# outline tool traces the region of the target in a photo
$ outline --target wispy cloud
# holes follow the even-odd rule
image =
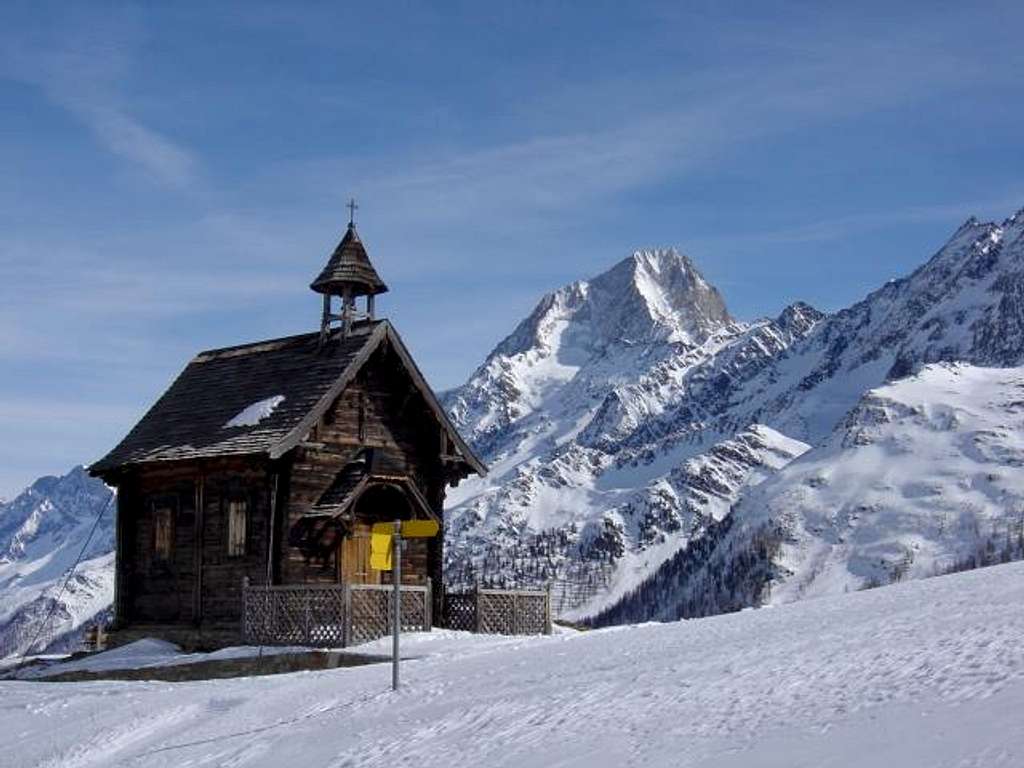
[[[37,35],[23,30],[18,37],[0,34],[0,76],[40,88],[51,102],[69,112],[89,130],[101,146],[137,167],[159,183],[178,189],[190,188],[200,176],[200,163],[195,153],[137,116],[128,105],[123,86],[132,69],[134,50],[140,30],[128,19],[114,19],[105,14],[99,17],[75,15],[74,19],[55,23],[51,29]]]
[[[113,153],[139,166],[157,180],[172,187],[184,189],[192,185],[198,177],[199,164],[194,153],[131,116],[117,101],[116,97],[105,94],[77,97],[61,91],[55,91],[55,101],[68,109],[87,125],[99,141]]]
[[[18,424],[42,423],[47,422],[55,425],[66,425],[72,423],[83,428],[93,428],[107,424],[112,420],[123,421],[133,416],[137,409],[121,405],[110,405],[55,401],[51,398],[43,399],[20,398],[0,400],[0,427]]]
[[[687,173],[767,138],[963,87],[979,75],[978,68],[952,52],[926,57],[904,46],[868,45],[850,43],[850,49],[804,50],[793,61],[764,71],[736,69],[645,82],[641,89],[634,83],[610,82],[603,94],[593,85],[585,87],[586,99],[566,91],[562,107],[549,102],[551,122],[562,130],[546,132],[542,126],[528,138],[487,146],[391,158],[386,164],[351,157],[315,159],[306,165],[307,183],[314,184],[336,173],[370,201],[380,200],[394,217],[425,226],[451,227],[453,223],[521,229],[525,221],[534,226],[546,220],[585,209],[632,189],[669,180],[684,181]],[[578,129],[563,110],[578,109],[584,100],[590,107]],[[607,108],[594,112],[594,102]]]
[[[59,238],[42,239],[20,242],[0,237],[0,252],[6,257],[0,265],[0,283],[10,286],[46,286],[47,301],[80,318],[146,316],[155,318],[214,309],[226,310],[254,304],[280,294],[282,283],[300,286],[305,275],[296,268],[285,269],[268,266],[258,270],[247,269],[237,259],[216,258],[221,252],[212,240],[196,237],[180,247],[202,253],[210,263],[199,265],[193,260],[175,262],[171,259],[176,243],[149,246],[155,257],[149,260],[138,257],[147,250],[146,236],[120,242],[117,254],[105,252],[103,242],[68,242]],[[31,305],[33,293],[13,292],[8,306]]]

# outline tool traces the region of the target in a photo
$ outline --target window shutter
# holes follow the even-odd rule
[[[232,557],[240,557],[246,555],[247,517],[247,502],[242,499],[234,499],[228,501],[228,555]]]
[[[156,560],[167,561],[171,559],[173,536],[173,522],[172,509],[168,507],[156,507],[153,514],[154,536],[154,555]]]

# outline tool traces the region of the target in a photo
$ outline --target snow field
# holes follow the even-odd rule
[[[404,663],[404,689],[391,693],[387,665],[196,683],[0,683],[0,730],[5,736],[4,766],[143,765],[147,766],[286,765],[337,766],[681,766],[1018,766],[1024,761],[1024,562],[830,598],[694,621],[530,638],[475,637],[449,633],[410,637],[405,652],[420,658]]]
[[[1023,524],[1024,484],[1019,468],[1024,462],[1024,368],[982,368],[961,364],[937,364],[924,367],[917,375],[871,390],[827,442],[807,452],[747,494],[735,512],[742,520],[782,520],[788,540],[779,563],[793,574],[772,590],[772,602],[784,602],[853,590],[870,581],[884,584],[899,578],[918,578],[946,570],[990,539],[1000,549],[1008,543],[1018,546]]]

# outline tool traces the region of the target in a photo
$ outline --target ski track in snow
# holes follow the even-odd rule
[[[402,691],[390,693],[387,664],[258,678],[196,682],[0,683],[0,730],[5,736],[4,766],[350,766],[712,766],[920,766],[956,768],[1024,765],[1024,610],[1024,562],[824,599],[694,621],[527,638],[487,638],[444,632],[409,637]]]

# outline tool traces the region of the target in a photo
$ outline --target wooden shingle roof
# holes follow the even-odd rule
[[[394,328],[386,320],[357,324],[347,337],[336,331],[320,346],[318,332],[203,352],[193,359],[133,429],[110,453],[90,466],[90,474],[102,475],[131,464],[256,454],[277,458],[301,442],[377,348],[386,343],[391,345],[441,425],[448,432],[462,462],[469,471],[485,474],[486,468],[465,444],[430,390]],[[277,403],[264,418],[245,420],[241,426],[227,426],[241,414],[261,403]]]
[[[350,223],[343,238],[332,254],[324,268],[310,286],[315,291],[319,293],[341,295],[343,287],[347,285],[352,289],[353,295],[373,295],[386,292],[388,288],[377,273],[355,229],[354,224]]]
[[[327,489],[317,500],[314,505],[315,511],[332,511],[346,509],[355,499],[358,492],[365,483],[370,473],[365,463],[351,463],[338,472],[331,484]]]

